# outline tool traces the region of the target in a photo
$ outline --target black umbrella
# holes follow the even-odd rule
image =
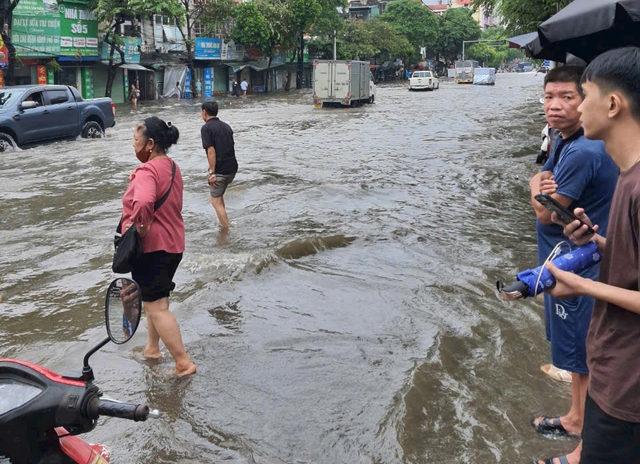
[[[510,48],[518,48],[524,50],[527,56],[538,59],[546,59],[561,62],[568,64],[573,64],[582,66],[586,65],[585,61],[565,51],[562,47],[556,47],[552,44],[545,47],[541,45],[538,32],[534,32],[525,34],[507,39]]]
[[[545,58],[565,61],[562,57],[569,53],[579,57],[588,62],[604,51],[629,45],[640,46],[640,0],[575,0],[539,26],[538,31],[540,43],[545,53]]]

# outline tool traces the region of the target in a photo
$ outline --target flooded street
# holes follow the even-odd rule
[[[565,453],[575,448],[575,441],[544,439],[529,424],[534,415],[563,413],[570,407],[570,387],[549,380],[538,368],[549,361],[540,301],[501,302],[494,284],[536,264],[535,217],[528,199],[528,180],[538,169],[534,162],[544,121],[541,103],[543,74],[499,74],[496,87],[464,86],[443,81],[438,92],[410,93],[404,84],[380,86],[375,104],[351,109],[314,109],[310,91],[220,99],[220,117],[234,128],[239,171],[225,198],[232,228],[228,236],[220,236],[206,182],[207,161],[200,140],[201,119],[197,101],[141,102],[138,111],[121,104],[117,109],[117,124],[104,139],[72,141],[1,154],[0,356],[37,362],[57,372],[81,371],[83,354],[104,337],[104,294],[111,279],[112,239],[129,173],[138,164],[131,146],[134,125],[155,114],[178,127],[182,137],[170,153],[183,171],[186,247],[170,304],[180,324],[187,350],[198,367],[198,374],[186,380],[167,379],[165,373],[173,365],[167,351],[161,364],[144,364],[134,354],[146,341],[145,323],[127,346],[108,345],[91,359],[97,383],[107,396],[160,408],[163,418],[140,423],[105,418],[85,439],[112,447],[115,464],[178,463],[520,463]]]

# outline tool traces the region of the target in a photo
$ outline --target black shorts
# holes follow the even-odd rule
[[[132,278],[140,285],[142,292],[142,301],[147,302],[152,302],[169,296],[170,292],[175,289],[175,284],[172,280],[182,258],[182,253],[178,254],[174,254],[163,251],[155,251],[157,252],[144,253],[141,259],[137,261],[132,272]]]
[[[585,408],[584,426],[582,432],[583,446],[581,455],[580,464],[635,464],[640,463],[640,423],[631,423],[613,417],[604,412],[587,393]]]

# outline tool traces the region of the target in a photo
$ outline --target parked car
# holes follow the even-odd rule
[[[435,77],[431,71],[414,71],[409,79],[409,90],[434,90],[439,88],[439,79]]]
[[[3,151],[47,141],[66,138],[75,138],[79,135],[85,138],[103,137],[105,129],[115,126],[115,106],[110,98],[100,98],[84,100],[75,87],[59,85],[33,85],[31,86],[12,86],[0,88],[0,151]]]

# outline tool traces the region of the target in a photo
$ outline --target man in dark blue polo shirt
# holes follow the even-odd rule
[[[208,174],[208,183],[210,187],[211,202],[223,230],[229,228],[229,221],[227,215],[223,196],[227,187],[233,180],[238,169],[235,153],[233,132],[229,125],[218,119],[218,104],[214,101],[204,101],[201,107],[201,114],[205,123],[201,129],[201,135],[203,146],[206,152],[209,165]]]
[[[564,66],[551,70],[545,77],[545,114],[551,127],[559,130],[561,134],[551,155],[540,172],[530,181],[531,199],[537,218],[538,253],[540,264],[544,263],[557,245],[565,240],[562,227],[552,222],[551,213],[533,198],[539,193],[547,193],[572,212],[577,207],[584,209],[592,220],[601,226],[599,232],[605,235],[610,206],[618,177],[618,168],[605,151],[603,142],[590,140],[585,137],[581,124],[578,109],[583,100],[580,82],[583,68],[575,66]],[[568,413],[559,417],[541,417],[535,419],[533,425],[540,434],[552,433],[579,436],[582,430],[589,371],[586,362],[586,338],[594,302],[592,297],[581,297],[562,300],[554,298],[545,292],[544,301],[547,338],[550,342],[553,365],[572,374],[572,406]],[[575,464],[579,461],[581,444],[575,451],[566,456],[547,462]],[[580,275],[597,281],[599,268],[595,265]],[[561,253],[570,251],[566,243]]]

